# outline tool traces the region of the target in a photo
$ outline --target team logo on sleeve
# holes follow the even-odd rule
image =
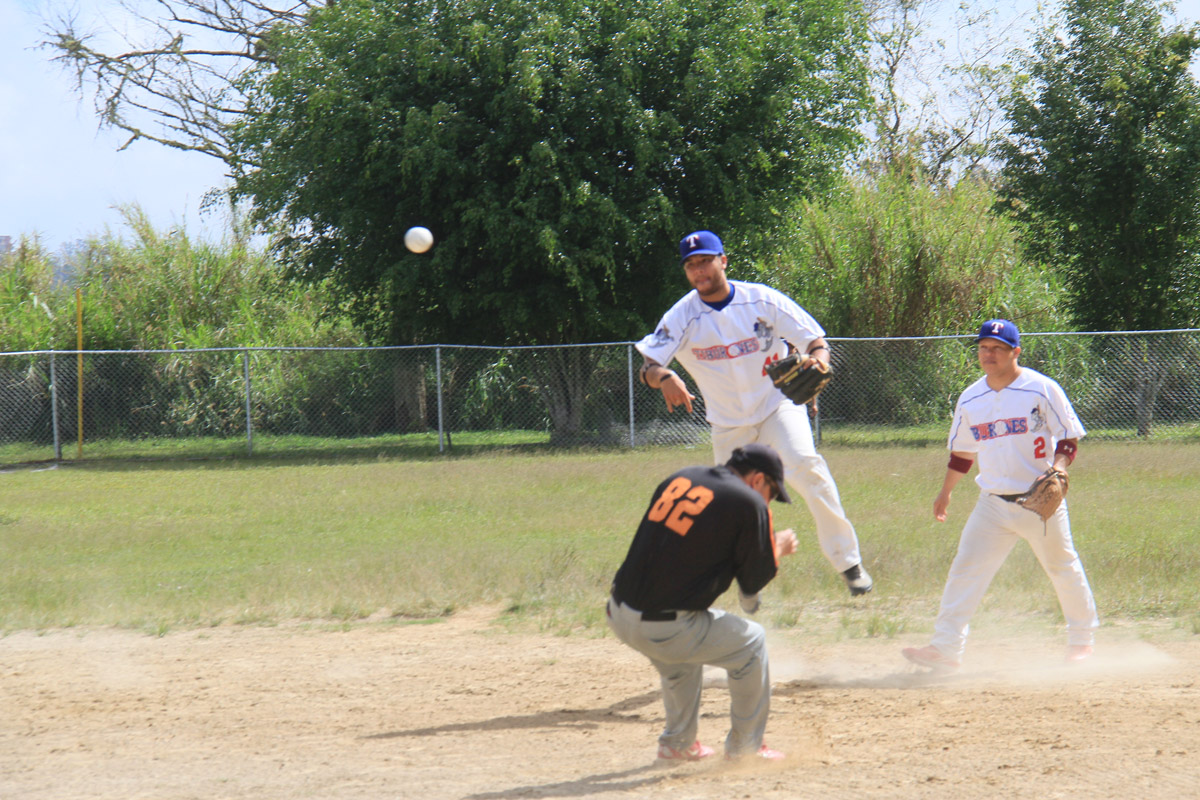
[[[971,426],[970,429],[975,441],[985,441],[1012,435],[1024,434],[1029,432],[1028,418],[1020,417],[1003,419]]]
[[[1035,432],[1046,428],[1046,419],[1039,406],[1036,406],[1030,410],[1030,419],[1032,423],[1031,430]]]
[[[656,330],[651,341],[651,347],[655,347],[655,348],[664,346],[671,342],[673,338],[669,330],[665,325]]]

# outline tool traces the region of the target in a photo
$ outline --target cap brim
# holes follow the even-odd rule
[[[697,250],[687,254],[687,255],[681,257],[681,264],[685,262],[689,257],[700,255],[723,255],[723,251],[705,250]]]
[[[792,501],[787,491],[786,485],[783,483],[779,483],[779,492],[775,499],[786,504],[791,504]]]

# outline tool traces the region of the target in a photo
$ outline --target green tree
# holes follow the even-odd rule
[[[1008,107],[1013,137],[1005,152],[1004,207],[1027,225],[1024,239],[1029,249],[1064,277],[1067,306],[1077,327],[1086,330],[1150,330],[1200,323],[1200,139],[1200,90],[1188,67],[1200,43],[1200,27],[1164,29],[1163,14],[1172,6],[1152,0],[1070,0],[1064,5],[1057,29],[1047,29],[1037,41],[1028,85],[1011,97]],[[1169,354],[1152,351],[1151,339],[1138,338],[1121,351],[1104,354],[1119,367],[1115,380],[1128,379],[1125,393],[1135,400],[1138,435],[1149,436],[1158,393],[1168,374]]]
[[[1194,325],[1200,322],[1200,268],[1196,250],[1200,228],[1200,89],[1188,66],[1200,43],[1200,27],[1164,29],[1163,14],[1171,6],[1151,0],[1065,0],[1058,23],[1039,35],[1030,65],[1030,80],[1006,101],[1012,136],[1003,153],[1003,207],[1026,225],[1023,239],[1030,252],[1064,275],[1068,307],[1077,326],[1084,330],[1141,330]]]
[[[855,144],[865,102],[865,36],[855,0],[582,3],[578,0],[421,1],[350,0],[312,13],[306,25],[282,30],[270,40],[272,62],[248,72],[241,85],[249,111],[233,128],[236,192],[252,200],[258,220],[285,226],[277,250],[301,277],[333,280],[357,320],[381,343],[440,341],[494,344],[560,344],[639,337],[684,287],[674,254],[679,235],[694,227],[713,227],[746,253],[765,246],[773,229],[796,199],[827,185]],[[591,356],[565,348],[538,378],[558,435],[577,432]],[[415,223],[430,227],[439,241],[430,253],[416,256],[403,249],[403,233]]]

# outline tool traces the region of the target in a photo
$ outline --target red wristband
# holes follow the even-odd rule
[[[951,453],[949,460],[948,468],[964,474],[968,473],[974,461]]]
[[[1076,457],[1077,451],[1077,445],[1074,441],[1061,440],[1057,442],[1055,453],[1056,456],[1061,454],[1068,458],[1068,463],[1072,463]]]

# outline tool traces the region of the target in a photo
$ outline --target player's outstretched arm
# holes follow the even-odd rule
[[[645,359],[640,373],[643,382],[649,387],[659,389],[662,393],[669,412],[673,412],[676,407],[683,406],[690,415],[693,410],[692,402],[695,398],[688,390],[685,383],[674,371],[667,368],[650,359]]]

